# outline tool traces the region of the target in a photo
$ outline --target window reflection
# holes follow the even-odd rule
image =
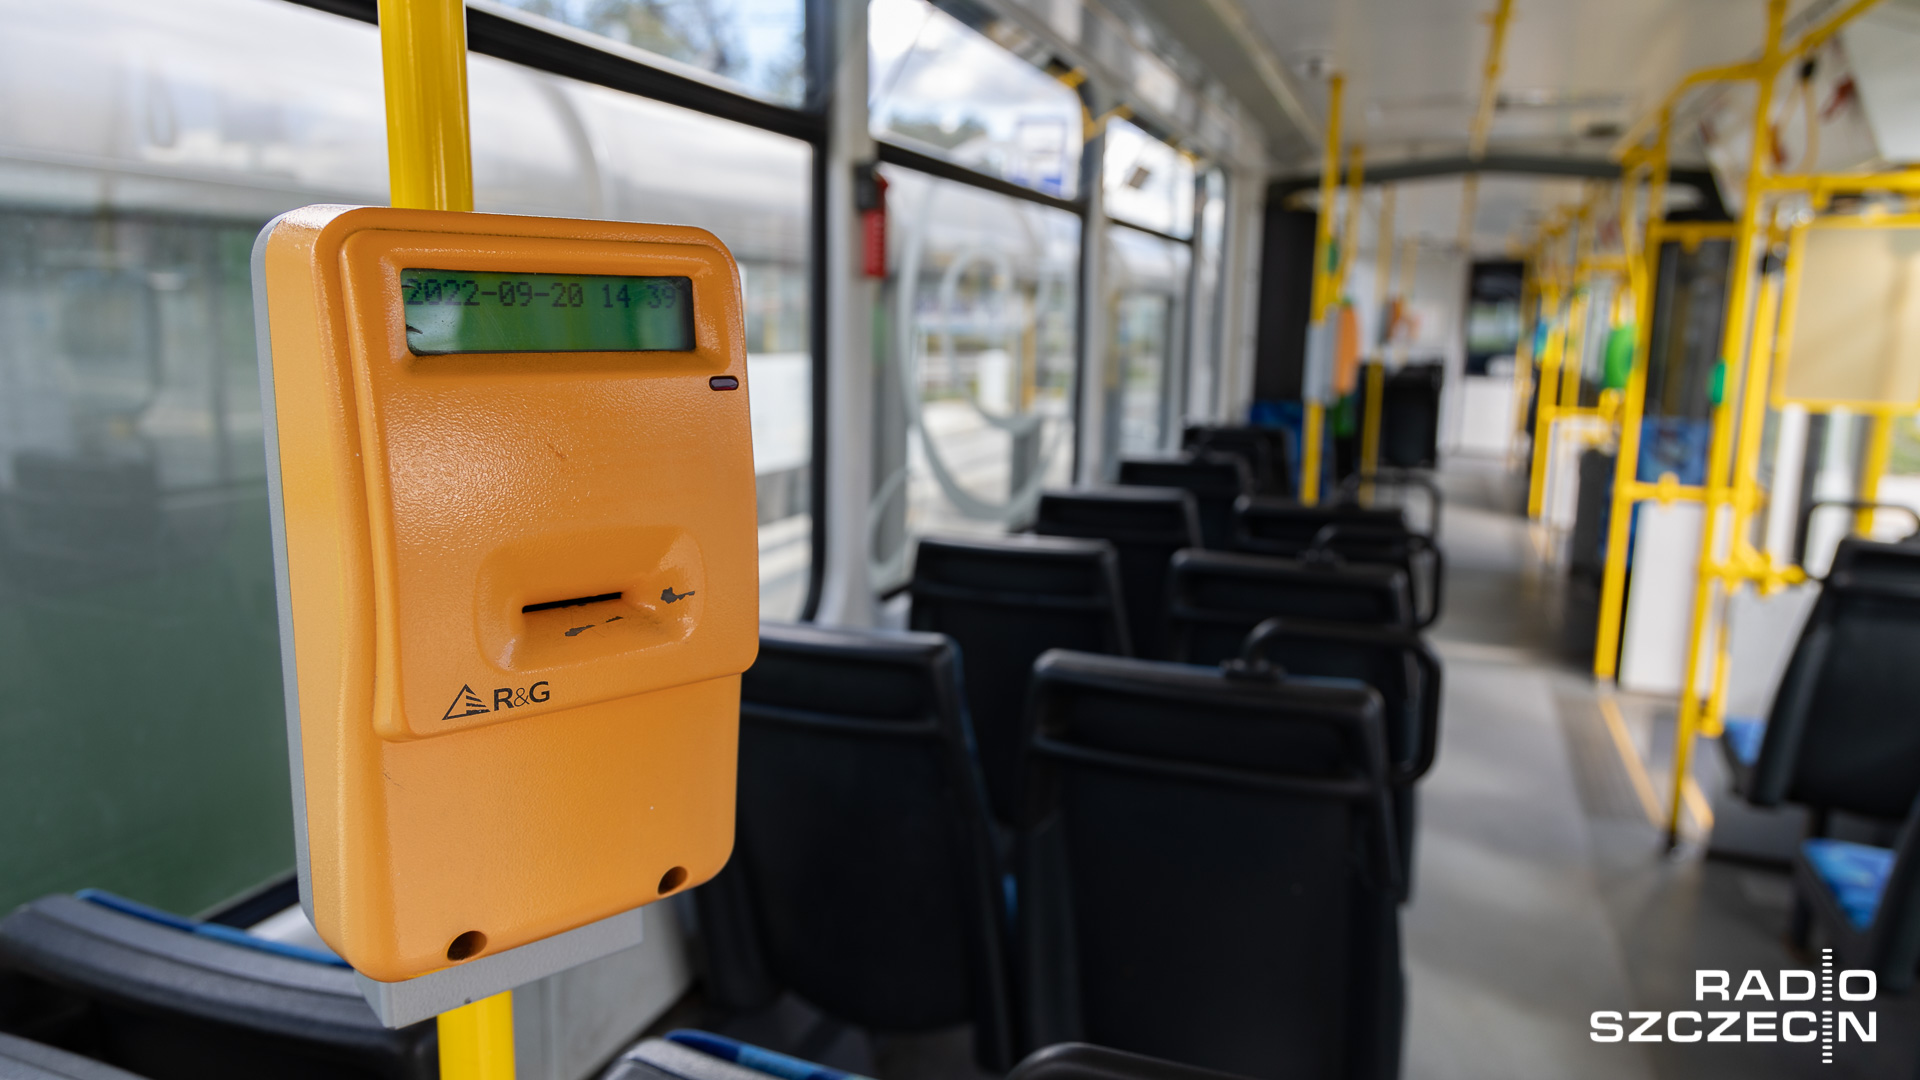
[[[874,136],[894,140],[974,169],[1068,199],[1076,194],[1083,119],[1080,99],[1071,89],[924,0],[873,0],[869,7],[870,123]]]
[[[245,0],[65,0],[58,4],[0,0],[0,73],[0,254],[0,680],[16,689],[0,710],[0,820],[59,823],[59,828],[20,828],[0,849],[0,910],[49,891],[98,885],[176,911],[200,911],[291,867],[292,834],[249,259],[253,237],[273,214],[314,202],[385,203],[387,179],[378,33],[374,27],[290,4]],[[710,228],[742,265],[762,559],[763,611],[770,619],[799,614],[810,568],[811,369],[807,273],[810,148],[803,142],[475,55],[470,61],[477,208],[488,211],[663,221]]]
[[[1105,208],[1110,217],[1184,239],[1191,235],[1195,188],[1195,172],[1192,159],[1126,121],[1115,119],[1106,124],[1103,166]]]
[[[1203,174],[1198,189],[1200,201],[1196,222],[1189,303],[1191,333],[1188,339],[1189,354],[1183,423],[1212,420],[1220,389],[1220,373],[1217,363],[1208,361],[1222,353],[1225,291],[1226,206],[1226,178],[1223,171],[1215,167]]]
[[[805,98],[805,0],[494,0],[504,6],[551,20],[730,79],[756,96],[784,104],[798,104]]]
[[[928,532],[1000,533],[1030,521],[1042,487],[1067,485],[1073,460],[1074,316],[1080,220],[1070,213],[888,166],[890,230],[881,373],[876,399],[880,461],[874,518],[875,583],[883,589],[902,582],[910,568],[912,538]]]
[[[1172,447],[1176,420],[1177,344],[1183,322],[1191,250],[1184,244],[1116,226],[1107,233],[1106,279],[1109,291],[1109,425],[1110,460],[1153,454]]]

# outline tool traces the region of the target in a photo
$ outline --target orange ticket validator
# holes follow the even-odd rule
[[[404,981],[582,928],[709,879],[727,861],[733,838],[739,681],[758,649],[757,536],[739,272],[728,250],[696,228],[387,208],[312,206],[276,218],[256,242],[254,265],[303,902],[321,937],[369,980]]]

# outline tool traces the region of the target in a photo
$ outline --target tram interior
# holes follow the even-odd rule
[[[530,1080],[1188,1080],[1254,1078],[1893,1077],[1920,1073],[1920,156],[1920,0],[286,0],[0,0],[0,721],[0,1078],[482,1077]],[[381,20],[432,3],[462,18],[473,210],[493,214],[697,225],[738,263],[757,528],[759,652],[741,680],[734,854],[718,876],[642,907],[643,942],[515,986],[485,1068],[454,1054],[449,1014],[386,1028],[300,897],[307,816],[290,769],[272,411],[263,399],[252,252],[263,225],[308,204],[389,205],[395,142]]]

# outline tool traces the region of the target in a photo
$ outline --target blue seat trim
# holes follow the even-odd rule
[[[1751,766],[1757,762],[1765,736],[1766,724],[1763,719],[1748,717],[1727,717],[1724,722],[1722,738],[1733,751],[1735,758],[1744,765]]]
[[[786,1055],[726,1037],[695,1029],[677,1029],[666,1034],[665,1039],[715,1057],[784,1080],[868,1080],[863,1077]]]
[[[1895,852],[1889,849],[1834,839],[1811,839],[1802,843],[1803,855],[1819,880],[1834,896],[1846,916],[1856,929],[1864,931],[1871,926],[1894,863]]]
[[[74,893],[77,898],[120,913],[198,936],[292,959],[349,969],[350,965],[338,956],[304,947],[256,937],[239,928],[185,918],[102,890],[89,888]]]

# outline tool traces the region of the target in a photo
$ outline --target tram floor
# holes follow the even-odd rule
[[[1521,513],[1519,482],[1495,462],[1456,458],[1439,476],[1448,499],[1442,539],[1448,557],[1447,612],[1431,635],[1448,667],[1442,741],[1436,765],[1423,784],[1414,899],[1404,914],[1409,1010],[1404,1076],[1409,1080],[1569,1077],[1749,1078],[1911,1076],[1920,1057],[1920,993],[1879,999],[1878,1041],[1837,1045],[1832,1065],[1822,1065],[1818,1043],[1595,1043],[1588,1022],[1594,1010],[1791,1009],[1761,999],[1723,1005],[1695,1001],[1695,970],[1758,971],[1776,988],[1780,969],[1816,969],[1816,959],[1795,954],[1785,940],[1792,892],[1785,866],[1708,857],[1702,821],[1709,798],[1691,799],[1685,843],[1668,855],[1661,815],[1670,778],[1674,707],[1670,699],[1609,692],[1563,651],[1564,582],[1537,547]],[[1710,746],[1701,743],[1699,777],[1710,791],[1722,782]]]
[[[1707,857],[1699,821],[1690,816],[1686,842],[1669,855],[1659,814],[1669,779],[1673,701],[1606,691],[1565,650],[1566,601],[1563,581],[1525,523],[1519,481],[1493,460],[1451,460],[1438,476],[1446,497],[1441,540],[1447,554],[1446,613],[1430,635],[1447,666],[1439,758],[1421,787],[1414,893],[1403,919],[1408,1005],[1402,1076],[1408,1080],[1640,1080],[1906,1077],[1915,1075],[1920,1055],[1920,991],[1878,1000],[1877,1042],[1838,1044],[1832,1065],[1822,1065],[1818,1043],[1595,1043],[1589,1017],[1598,1010],[1790,1009],[1779,1002],[1700,1003],[1693,999],[1695,970],[1758,971],[1776,988],[1780,969],[1817,969],[1815,958],[1794,955],[1785,938],[1792,892],[1785,866]],[[876,1038],[833,1024],[791,997],[753,1017],[714,1018],[690,998],[655,1026],[709,1023],[740,1037],[885,1080],[980,1080],[965,1029],[911,1038]],[[1709,790],[1721,781],[1703,742],[1699,776]]]

